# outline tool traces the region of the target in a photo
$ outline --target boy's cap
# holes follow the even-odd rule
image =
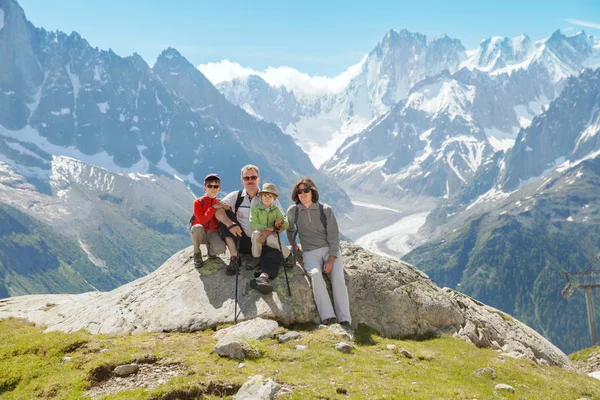
[[[210,180],[216,180],[220,181],[219,175],[212,173],[206,176],[204,180],[205,183]]]
[[[277,188],[275,184],[271,183],[264,183],[261,191],[259,191],[259,195],[261,195],[261,196],[266,193],[269,193],[275,196],[276,197],[278,197]]]

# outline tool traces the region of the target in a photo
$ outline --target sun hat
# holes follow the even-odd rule
[[[261,191],[259,191],[259,195],[261,195],[261,196],[266,193],[269,193],[273,195],[277,198],[278,197],[277,188],[275,184],[271,183],[264,183]]]

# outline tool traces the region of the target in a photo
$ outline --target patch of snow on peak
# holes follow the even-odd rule
[[[107,111],[109,107],[108,102],[103,102],[101,103],[97,103],[98,108],[99,106],[100,111],[102,114],[106,114],[106,110]]]
[[[462,84],[454,80],[447,81],[439,81],[433,84],[425,86],[409,95],[407,106],[435,115],[442,112],[446,112],[450,115],[452,119],[459,115],[468,120],[472,119],[468,113],[464,111],[472,104],[475,96],[475,87]]]
[[[4,26],[4,10],[2,9],[0,9],[0,30],[2,30]]]
[[[316,95],[334,93],[338,93],[342,91],[354,77],[358,75],[366,59],[365,55],[362,60],[356,64],[351,66],[345,71],[334,77],[318,76],[311,76],[288,66],[270,67],[263,71],[259,71],[249,68],[243,67],[239,64],[228,60],[222,60],[222,62],[202,64],[197,67],[214,85],[223,82],[231,81],[237,79],[245,79],[252,75],[256,75],[260,77],[271,86],[276,88],[283,87],[289,91],[293,91],[298,95]]]
[[[487,137],[488,141],[495,151],[505,151],[513,147],[515,141],[516,135],[512,133],[508,133],[495,128],[485,128],[484,131]]]

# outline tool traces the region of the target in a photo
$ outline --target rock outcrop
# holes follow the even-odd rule
[[[152,331],[172,331],[187,332],[211,328],[234,321],[234,305],[235,277],[224,275],[225,265],[223,259],[209,260],[201,270],[194,269],[191,246],[177,253],[151,274],[109,292],[93,292],[75,295],[30,295],[0,300],[0,318],[15,317],[27,319],[52,331],[73,332],[84,328],[92,333],[130,333]],[[508,352],[516,352],[524,357],[553,365],[571,364],[566,356],[542,336],[525,325],[505,314],[456,292],[440,289],[422,272],[403,262],[379,256],[353,244],[342,243],[342,247],[354,327],[363,322],[388,337],[416,337],[439,333],[453,334],[481,347],[489,347]],[[275,320],[284,325],[319,321],[308,280],[300,267],[296,266],[293,270],[287,271],[293,296],[288,296],[283,272],[273,281],[274,293],[264,296],[249,287],[253,273],[244,269],[240,271],[238,286],[238,322],[258,317]]]

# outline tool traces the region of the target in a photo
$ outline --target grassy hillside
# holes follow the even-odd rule
[[[165,399],[232,398],[249,376],[257,374],[274,378],[289,393],[279,398],[302,399],[372,399],[385,398],[408,399],[470,399],[475,398],[564,399],[600,397],[600,381],[557,367],[544,367],[527,360],[509,358],[494,351],[478,349],[461,340],[449,337],[441,337],[423,341],[402,341],[385,339],[362,327],[357,333],[352,354],[339,353],[334,347],[340,339],[327,330],[304,327],[300,339],[282,344],[273,339],[251,342],[261,355],[243,362],[221,358],[210,351],[216,343],[211,331],[192,333],[159,333],[123,336],[90,335],[84,332],[43,334],[40,329],[20,319],[0,320],[0,372],[0,396],[4,399],[54,398],[69,399],[96,398],[113,399]],[[136,376],[116,379],[112,372],[115,366],[136,362],[142,367]],[[499,383],[510,384],[515,390],[514,394],[497,395],[494,388]],[[494,380],[488,375],[477,376],[474,372],[483,367],[491,367],[497,376]],[[408,349],[416,358],[405,358],[399,351],[400,347]],[[307,350],[296,350],[298,344],[307,346]],[[397,349],[387,348],[393,344]]]
[[[49,227],[31,218],[14,208],[0,203],[0,298],[29,293],[57,293],[66,292],[75,293],[93,290],[91,284],[86,282],[83,276],[94,277],[98,268],[92,264],[76,242],[65,237],[58,235]]]

